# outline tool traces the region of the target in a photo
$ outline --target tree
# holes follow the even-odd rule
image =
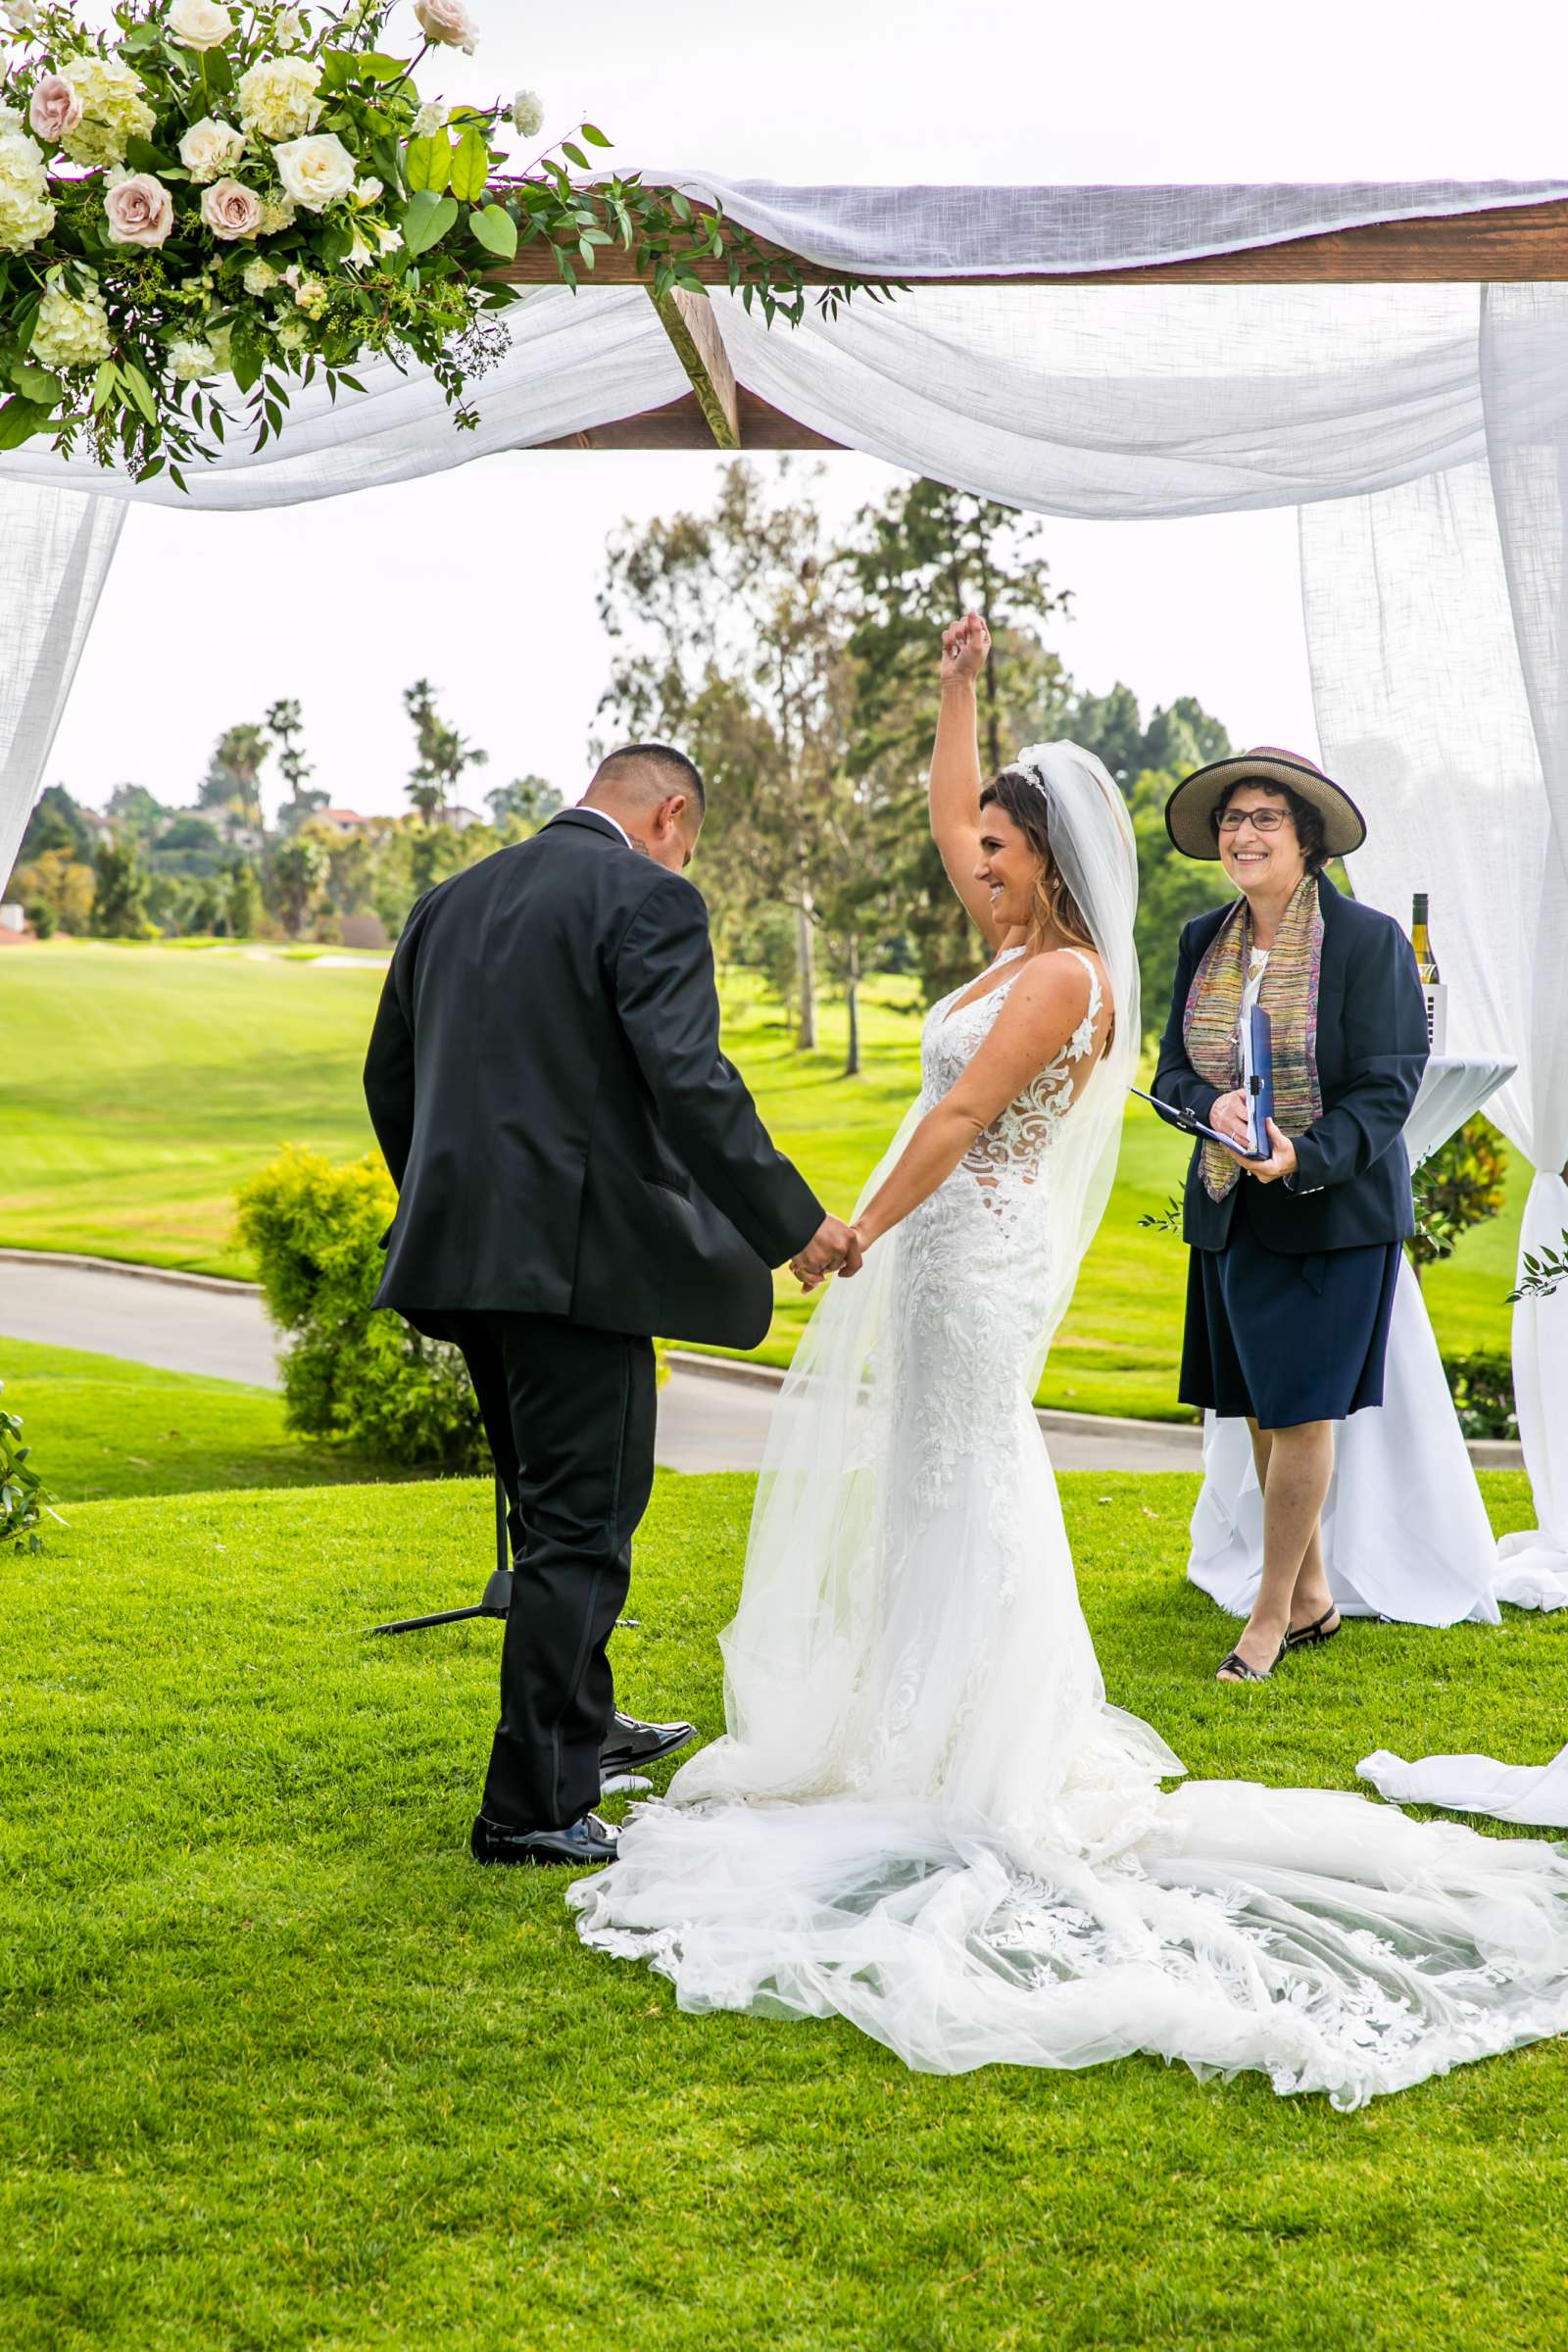
[[[438,815],[444,818],[453,804],[461,777],[468,767],[487,763],[489,753],[466,740],[439,714],[435,707],[435,690],[427,680],[420,679],[404,691],[403,702],[416,730],[417,759],[407,788],[408,796],[426,824],[434,824]]]
[[[27,864],[51,852],[64,852],[68,859],[90,863],[97,839],[97,828],[89,813],[63,785],[46,786],[30,813],[18,854],[19,863]]]
[[[1135,922],[1135,941],[1141,973],[1143,1026],[1147,1034],[1163,1031],[1176,966],[1179,938],[1186,921],[1233,899],[1235,892],[1220,863],[1189,859],[1174,850],[1164,824],[1164,806],[1180,777],[1152,768],[1139,774],[1127,794],[1139,864],[1139,895]]]
[[[48,908],[57,926],[73,934],[84,934],[90,929],[96,883],[94,865],[75,857],[68,846],[47,849],[26,864],[18,864],[10,891],[26,906],[41,905]]]
[[[824,930],[851,1005],[853,1050],[855,998],[884,893],[865,886],[876,867],[872,793],[850,772],[855,665],[849,649],[855,620],[850,582],[808,495],[770,501],[754,466],[739,462],[726,467],[714,506],[706,514],[680,514],[613,542],[599,610],[618,648],[602,710],[612,712],[625,734],[678,741],[696,760],[711,789],[702,853],[702,880],[725,929],[768,904],[788,906],[796,923],[798,1044],[816,1046],[816,946]]]
[[[245,939],[254,937],[261,908],[261,899],[255,870],[247,860],[235,859],[228,868],[224,898],[226,923],[230,938]]]
[[[147,898],[150,878],[134,842],[102,841],[95,855],[95,892],[91,926],[96,936],[124,938],[145,936],[149,923]]]
[[[145,848],[151,846],[172,813],[144,785],[121,784],[114,789],[107,804],[106,814],[117,836]]]
[[[252,722],[240,722],[226,729],[215,747],[206,776],[198,790],[198,806],[224,808],[238,822],[262,834],[265,825],[260,791],[260,774],[271,748],[262,728]]]
[[[1104,696],[1082,694],[1074,698],[1065,714],[1065,730],[1072,740],[1098,755],[1122,787],[1128,791],[1146,769],[1167,774],[1172,790],[1184,775],[1226,756],[1232,748],[1226,729],[1194,697],[1182,697],[1166,708],[1154,710],[1146,727],[1135,693],[1119,682]]]
[[[284,699],[275,702],[267,711],[266,728],[278,742],[278,766],[292,796],[281,811],[280,821],[285,830],[296,831],[315,810],[326,805],[327,794],[319,789],[305,790],[305,781],[314,771],[314,764],[305,759],[302,748],[303,714],[298,700]]]
[[[495,827],[499,832],[514,825],[524,837],[534,834],[564,806],[563,795],[546,780],[533,773],[494,789],[485,796]]]
[[[320,839],[306,829],[280,844],[272,855],[270,877],[273,902],[291,937],[298,938],[329,873],[327,848]]]
[[[848,557],[861,610],[851,647],[858,664],[853,764],[878,814],[879,865],[905,923],[912,955],[933,1000],[974,971],[973,929],[952,890],[928,831],[926,778],[935,724],[939,632],[942,622],[973,607],[988,619],[993,649],[978,685],[981,768],[995,773],[1024,742],[1059,736],[1069,684],[1058,657],[1043,642],[1042,629],[1068,607],[1069,592],[1054,590],[1039,545],[1042,524],[998,503],[922,479],[894,489],[880,506],[862,511]]]

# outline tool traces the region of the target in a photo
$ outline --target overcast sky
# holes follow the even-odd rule
[[[1564,20],[1561,8],[1498,0],[1482,13],[1455,0],[1322,0],[1304,17],[1230,0],[1119,0],[1099,9],[1007,0],[970,9],[915,0],[791,0],[789,7],[707,0],[600,0],[591,12],[470,1],[484,34],[476,58],[420,74],[425,95],[539,89],[553,128],[589,115],[610,132],[620,167],[704,165],[730,175],[800,181],[1067,182],[1548,176],[1563,170]],[[399,692],[419,673],[435,681],[448,713],[491,754],[476,790],[533,770],[576,797],[609,658],[593,605],[609,530],[712,496],[717,456],[519,452],[396,488],[296,509],[228,516],[133,508],[47,772],[95,804],[122,780],[189,800],[221,727],[290,694],[304,704],[309,751],[333,800],[368,810],[401,808],[411,742]],[[1121,677],[1149,704],[1195,692],[1240,738],[1315,749],[1300,624],[1294,515],[1283,513],[1184,522],[1047,525],[1054,580],[1074,590],[1075,613],[1056,640],[1073,676],[1098,691]],[[897,477],[874,460],[829,457],[819,496],[847,515]]]

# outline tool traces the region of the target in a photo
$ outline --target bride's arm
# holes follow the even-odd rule
[[[990,651],[989,631],[979,615],[972,612],[948,627],[943,637],[939,716],[929,777],[930,825],[933,837],[954,889],[993,951],[1001,948],[1004,935],[992,913],[988,892],[976,878],[980,825],[981,773],[977,742],[976,678]]]
[[[895,1226],[943,1183],[968,1152],[977,1137],[1061,1051],[1085,1016],[1090,997],[1089,974],[1074,956],[1045,955],[1034,957],[1011,985],[986,1040],[951,1090],[920,1121],[903,1154],[854,1226],[862,1250]]]

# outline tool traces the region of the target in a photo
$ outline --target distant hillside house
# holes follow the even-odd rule
[[[388,819],[363,814],[347,808],[328,807],[316,811],[312,821],[338,835],[346,837],[369,832],[386,823]]]
[[[454,806],[445,809],[438,820],[460,834],[488,821],[482,813],[461,806]]]

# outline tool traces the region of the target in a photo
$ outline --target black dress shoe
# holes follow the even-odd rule
[[[588,1867],[615,1860],[618,1833],[592,1812],[566,1827],[524,1830],[495,1822],[481,1813],[475,1820],[470,1837],[470,1850],[476,1862],[483,1864]]]
[[[696,1727],[689,1723],[647,1723],[617,1710],[613,1716],[601,1747],[601,1776],[642,1770],[678,1750],[696,1737]]]

